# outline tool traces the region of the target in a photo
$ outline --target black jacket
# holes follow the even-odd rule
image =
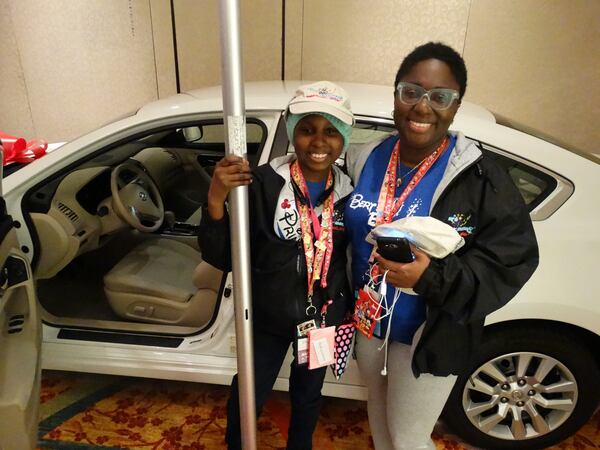
[[[251,265],[251,276],[254,326],[269,333],[294,338],[297,324],[311,318],[320,319],[320,309],[325,300],[331,298],[334,302],[327,310],[326,325],[339,325],[351,311],[354,303],[346,276],[346,253],[347,239],[343,222],[344,205],[351,191],[350,180],[336,167],[334,186],[334,205],[333,252],[327,278],[326,292],[320,287],[319,282],[315,283],[313,303],[317,309],[317,314],[310,317],[306,316],[307,300],[307,282],[305,256],[301,241],[281,239],[274,231],[275,212],[280,192],[287,180],[275,170],[286,173],[278,168],[289,163],[291,157],[282,157],[253,170],[253,182],[249,187]],[[228,216],[219,221],[213,221],[205,209],[199,231],[199,243],[203,259],[223,271],[231,270]]]
[[[473,360],[482,335],[485,317],[501,307],[513,298],[535,271],[539,257],[536,238],[528,211],[519,192],[505,170],[479,150],[474,143],[459,134],[443,178],[433,198],[431,216],[451,225],[465,238],[465,245],[455,253],[440,260],[433,259],[413,290],[427,302],[428,309],[426,322],[419,339],[414,344],[413,371],[417,377],[421,373],[429,373],[440,376],[459,373],[467,368]],[[356,149],[356,155],[349,157],[357,162],[350,169],[356,178],[373,147],[369,148]]]

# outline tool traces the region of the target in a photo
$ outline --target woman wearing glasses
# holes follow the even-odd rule
[[[464,95],[467,82],[466,68],[462,57],[448,46],[438,43],[429,43],[416,48],[404,59],[396,75],[393,116],[397,131],[383,140],[350,150],[347,157],[348,170],[356,186],[345,210],[346,226],[351,236],[353,285],[357,291],[370,282],[380,286],[384,274],[388,299],[392,298],[396,288],[412,288],[415,296],[402,292],[384,320],[377,320],[373,339],[358,333],[356,348],[358,364],[369,391],[368,412],[375,449],[434,449],[431,433],[459,372],[467,368],[481,338],[485,316],[509,301],[531,276],[538,264],[537,243],[528,212],[520,195],[507,173],[462,134],[448,131]],[[434,259],[413,246],[414,262],[398,263],[382,258],[364,238],[373,227],[409,216],[431,216],[452,226],[465,240],[464,247],[442,259]]]

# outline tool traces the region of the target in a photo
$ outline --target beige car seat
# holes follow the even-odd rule
[[[112,309],[119,317],[144,322],[199,327],[208,323],[213,315],[222,279],[223,272],[203,261],[198,251],[183,243],[168,239],[157,239],[144,242],[136,247],[117,263],[104,277],[104,291]]]

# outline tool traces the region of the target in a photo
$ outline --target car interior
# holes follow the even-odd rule
[[[28,212],[37,237],[37,251],[33,266],[44,320],[51,323],[106,329],[190,334],[209,325],[218,310],[219,293],[224,281],[223,273],[203,261],[197,241],[197,233],[214,166],[225,154],[222,120],[215,119],[179,128],[163,129],[108,148],[64,173],[47,180],[30,191],[24,201],[24,209]],[[247,119],[248,160],[256,166],[266,139],[266,128],[260,120]]]

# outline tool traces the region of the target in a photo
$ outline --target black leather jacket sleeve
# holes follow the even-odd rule
[[[434,209],[433,214],[442,221],[458,208],[468,206],[476,220],[476,231],[466,239],[466,245],[456,253],[439,260],[433,260],[413,289],[423,297],[430,308],[437,308],[449,315],[458,323],[468,323],[483,320],[486,316],[504,305],[513,298],[535,271],[539,258],[537,242],[529,214],[520,194],[509,177],[498,166],[485,164],[481,175],[475,169],[466,175],[466,182],[460,183]],[[480,189],[475,189],[475,183],[481,184]]]
[[[227,212],[221,220],[213,220],[209,214],[206,206],[204,205],[199,230],[198,241],[202,256],[202,259],[222,271],[227,272],[231,270],[231,257],[230,234],[229,217]]]

